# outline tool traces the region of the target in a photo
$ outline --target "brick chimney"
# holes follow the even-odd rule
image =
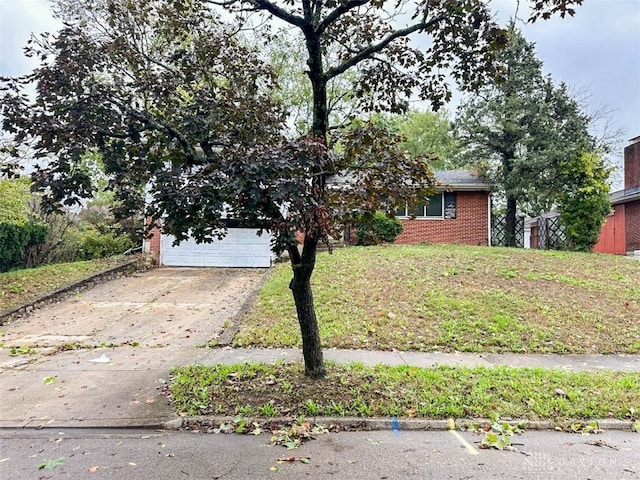
[[[624,152],[624,190],[632,190],[640,187],[640,135],[630,140],[629,145],[625,147]]]

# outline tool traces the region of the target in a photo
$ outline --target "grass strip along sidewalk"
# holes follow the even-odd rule
[[[400,417],[437,419],[456,418],[492,418],[496,416],[530,420],[602,419],[607,418],[637,420],[640,416],[640,374],[612,372],[567,372],[555,369],[494,367],[486,368],[441,367],[430,369],[406,366],[364,366],[360,364],[337,364],[329,362],[327,379],[320,381],[310,380],[303,376],[303,366],[297,363],[259,364],[243,364],[177,367],[173,370],[170,394],[177,411],[183,415],[208,415],[256,417],[266,418],[280,416],[293,418],[323,416]]]

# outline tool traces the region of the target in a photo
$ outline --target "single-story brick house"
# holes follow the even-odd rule
[[[394,243],[403,244],[430,243],[456,243],[476,245],[490,245],[490,217],[491,213],[490,186],[482,179],[465,170],[443,170],[434,172],[437,180],[442,185],[439,192],[420,205],[413,218],[406,208],[399,210],[397,216],[403,224],[403,231]],[[176,246],[173,245],[174,237],[162,233],[159,228],[155,228],[144,242],[143,250],[153,255],[156,264],[170,266],[211,267],[269,267],[274,259],[270,249],[271,236],[265,233],[261,236],[256,235],[257,230],[248,228],[229,228],[227,236],[221,240],[199,244],[190,238]]]
[[[617,254],[622,255],[640,252],[640,135],[630,140],[629,144],[624,148],[624,189],[612,193],[610,197],[613,209],[612,213],[608,216],[600,234],[599,240],[593,248],[594,252]]]
[[[402,222],[403,230],[394,243],[401,244],[436,243],[455,243],[475,245],[490,245],[491,231],[490,227],[491,209],[490,186],[486,181],[467,170],[435,170],[434,174],[439,184],[438,193],[428,198],[413,211],[405,207],[398,210],[395,216]],[[344,236],[345,243],[350,244],[355,242],[355,230],[347,229]],[[343,182],[339,178],[332,181],[339,186]]]
[[[435,175],[438,182],[442,184],[440,192],[429,198],[428,204],[419,205],[417,212],[411,212],[404,208],[396,212],[396,216],[400,219],[403,225],[403,230],[396,240],[395,244],[442,243],[455,243],[475,245],[491,245],[491,208],[490,185],[483,179],[466,170],[436,170]],[[410,218],[412,213],[416,214],[414,218]]]

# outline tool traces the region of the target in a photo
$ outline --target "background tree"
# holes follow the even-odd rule
[[[444,169],[451,168],[454,164],[453,162],[458,153],[459,148],[457,139],[453,133],[452,123],[447,112],[442,110],[437,112],[412,110],[403,115],[393,115],[390,119],[390,127],[404,138],[401,145],[413,156],[427,156],[431,158],[431,167],[438,169]]]
[[[491,179],[506,200],[506,245],[516,246],[516,217],[518,211],[534,216],[548,210],[558,202],[558,193],[570,185],[563,183],[562,165],[579,159],[582,154],[595,151],[600,147],[589,131],[590,117],[583,113],[577,101],[570,96],[565,85],[556,86],[550,78],[543,75],[541,62],[535,57],[534,44],[527,41],[512,24],[507,48],[498,55],[507,67],[504,82],[486,84],[477,95],[468,98],[460,105],[456,119],[456,132],[462,147],[458,162],[474,168]]]
[[[237,28],[226,28],[202,0],[157,0],[139,3],[120,0],[93,0],[80,5],[59,1],[68,24],[55,38],[42,40],[29,51],[43,59],[43,65],[27,78],[8,80],[9,93],[3,97],[4,128],[13,133],[18,142],[37,136],[36,154],[44,163],[34,176],[38,186],[47,190],[51,199],[72,202],[91,194],[90,176],[76,167],[84,151],[96,146],[101,152],[111,186],[122,203],[116,214],[125,215],[142,207],[144,184],[154,197],[149,213],[162,220],[164,230],[182,240],[190,234],[201,242],[224,234],[226,213],[244,222],[255,223],[272,232],[274,251],[288,251],[293,268],[292,290],[300,323],[306,375],[322,378],[325,372],[310,282],[318,244],[334,231],[336,220],[349,220],[362,212],[393,211],[398,204],[415,204],[432,192],[433,176],[425,160],[412,158],[397,145],[399,139],[368,123],[328,137],[329,125],[327,85],[333,80],[358,67],[352,86],[361,111],[402,111],[413,94],[438,107],[451,96],[443,70],[447,67],[464,88],[476,88],[497,71],[492,52],[504,42],[504,32],[493,23],[486,2],[478,0],[385,3],[371,0],[277,2],[269,0],[233,0],[207,3],[243,17],[246,12],[283,22],[300,30],[306,49],[306,70],[313,97],[311,135],[291,142],[283,138],[284,113],[270,92],[276,88],[272,72],[261,63],[256,53],[236,39]],[[533,16],[572,13],[571,6],[582,0],[537,0]],[[37,81],[38,97],[33,104],[20,94],[24,84]],[[428,47],[416,47],[411,38],[422,35],[429,40]],[[344,180],[340,185],[328,185],[328,177],[339,172]],[[306,235],[301,252],[295,241],[295,229]],[[335,52],[335,64],[327,62],[327,52]],[[404,15],[409,7],[416,9],[412,15]],[[339,156],[330,151],[339,144]]]
[[[291,136],[303,136],[308,134],[311,129],[313,116],[313,93],[306,73],[306,48],[303,38],[298,32],[282,29],[265,45],[267,52],[266,59],[271,66],[277,78],[278,88],[271,93],[285,108],[288,116],[287,124],[291,129]],[[355,68],[328,82],[327,87],[327,105],[328,123],[332,129],[345,126],[352,119],[361,116],[352,86],[357,74]],[[326,51],[326,56],[335,60],[335,56]],[[258,37],[253,43],[262,43]]]

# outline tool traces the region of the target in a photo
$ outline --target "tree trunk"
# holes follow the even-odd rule
[[[511,247],[516,247],[516,222],[517,204],[517,200],[515,196],[511,194],[507,195],[506,215],[505,222],[506,222],[505,229],[506,230],[505,241],[506,246]]]
[[[515,194],[511,193],[513,188],[512,172],[515,152],[512,148],[507,148],[502,151],[502,166],[503,186],[506,192],[505,238],[505,246],[510,247],[516,247],[516,225],[517,199]],[[513,135],[506,131],[502,143],[511,147],[516,141]]]
[[[293,295],[302,336],[303,354],[305,366],[305,375],[311,378],[323,378],[326,374],[317,320],[310,281],[315,265],[317,245],[318,241],[307,235],[305,237],[302,255],[298,252],[297,247],[291,247],[289,251],[293,272],[293,277],[289,285]]]
[[[320,39],[312,30],[304,31],[305,34],[307,50],[309,55],[307,63],[309,68],[307,74],[312,85],[313,99],[313,107],[312,132],[313,136],[321,138],[326,141],[326,136],[328,129],[328,111],[327,90],[326,85],[327,81],[324,75],[323,56]]]
[[[296,246],[292,246],[288,249],[290,256],[293,272],[293,277],[289,286],[292,292],[295,304],[302,337],[303,354],[305,365],[305,375],[311,378],[322,378],[326,375],[318,325],[310,281],[315,265],[318,240],[314,237],[313,232],[305,232],[305,238],[301,255]],[[308,67],[307,74],[312,85],[313,97],[313,122],[310,134],[326,142],[328,126],[328,114],[326,80],[323,67],[323,55],[319,37],[310,23],[303,31],[309,56],[307,61]],[[325,174],[313,176],[312,182],[317,189],[324,192],[325,184]]]

